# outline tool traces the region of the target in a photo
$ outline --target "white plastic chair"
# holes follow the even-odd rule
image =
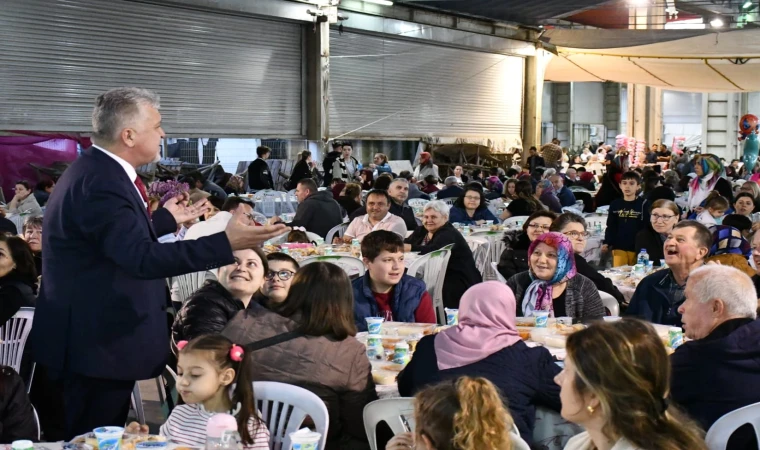
[[[603,305],[606,309],[610,311],[610,316],[619,316],[620,312],[619,305],[618,301],[610,294],[606,292],[600,291],[599,290],[599,294],[601,298]]]
[[[39,442],[41,439],[41,429],[39,417],[35,407],[32,404],[33,412],[33,413],[37,429],[37,441]]]
[[[363,412],[363,418],[365,429],[369,442],[371,450],[378,450],[377,444],[376,429],[378,423],[385,421],[391,429],[394,435],[400,434],[407,431],[404,420],[409,424],[413,432],[414,410],[414,398],[388,398],[374,401],[366,405]]]
[[[308,264],[318,262],[325,262],[334,264],[340,267],[352,278],[363,276],[366,270],[363,263],[360,259],[351,256],[333,255],[329,255],[325,256],[319,256],[306,258],[300,262],[300,266],[303,267]]]
[[[607,216],[599,214],[589,214],[584,219],[587,225],[587,229],[592,230],[597,229],[597,225],[601,225],[602,227],[606,227],[607,221]]]
[[[321,236],[315,233],[314,233],[307,231],[306,234],[308,238],[311,242],[317,242],[317,240],[321,239]]]
[[[504,226],[519,226],[525,222],[528,218],[530,216],[514,216],[505,220],[503,223]]]
[[[420,198],[416,198],[414,199],[410,199],[407,201],[410,207],[423,207],[430,201],[425,199]]]
[[[327,234],[324,242],[331,245],[335,236],[342,238],[344,234],[350,223],[351,222],[344,222],[344,223],[337,225],[329,230]]]
[[[25,345],[32,327],[35,309],[31,307],[22,307],[16,314],[0,327],[0,365],[12,367],[19,374]]]
[[[501,282],[506,284],[507,280],[506,279],[498,270],[498,263],[494,262],[491,262],[491,265],[492,271],[495,275],[497,280]]]
[[[178,295],[184,305],[188,298],[204,284],[207,278],[207,271],[202,271],[185,274],[176,277],[177,285],[179,290]]]
[[[428,292],[433,300],[433,304],[437,314],[439,324],[446,324],[442,294],[445,277],[448,264],[454,244],[450,244],[440,249],[422,256],[417,260],[410,264],[407,270],[407,274],[421,279],[425,282]],[[421,268],[424,268],[421,278],[418,275]]]
[[[726,450],[729,439],[738,428],[746,424],[751,424],[754,430],[757,441],[760,442],[760,403],[755,403],[725,414],[712,425],[706,435],[705,441],[709,450]]]
[[[326,405],[317,395],[300,387],[283,383],[263,381],[253,382],[254,395],[256,406],[262,415],[262,419],[267,425],[270,432],[270,446],[272,450],[291,450],[291,442],[289,434],[299,430],[307,415],[313,420],[317,432],[321,434],[319,449],[325,448],[329,424],[329,417]]]
[[[503,237],[503,232],[497,231],[482,231],[471,234],[471,236],[474,237],[486,238],[489,242],[489,252],[486,261],[492,263],[498,263],[501,255],[505,248],[505,244],[502,239]],[[496,274],[491,273],[488,269],[488,265],[486,265],[486,273],[483,272],[484,280],[491,280],[496,278]]]
[[[487,237],[477,236],[468,236],[464,238],[468,244],[471,251],[472,251],[476,266],[481,275],[485,277],[489,266],[490,248],[491,244],[489,239]]]

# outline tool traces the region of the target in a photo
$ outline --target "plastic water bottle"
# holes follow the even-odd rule
[[[357,258],[361,258],[361,245],[359,239],[353,238],[351,244],[351,255]]]
[[[646,268],[649,262],[649,256],[645,249],[642,249],[638,255],[637,264],[643,265]]]
[[[215,414],[209,418],[206,429],[206,450],[226,450],[237,449],[241,440],[237,430],[237,423],[234,417],[229,414]],[[235,435],[237,435],[237,443],[235,443]]]

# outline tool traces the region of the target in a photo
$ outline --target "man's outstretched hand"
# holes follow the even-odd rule
[[[248,249],[254,247],[259,246],[266,241],[290,231],[290,228],[283,224],[269,225],[263,226],[249,225],[244,219],[244,214],[240,208],[237,209],[228,223],[225,231],[231,246],[232,250]]]
[[[171,213],[177,223],[180,224],[199,218],[205,213],[211,211],[211,206],[206,199],[200,201],[192,205],[188,205],[188,198],[187,194],[181,194],[166,201],[163,206],[166,209]]]

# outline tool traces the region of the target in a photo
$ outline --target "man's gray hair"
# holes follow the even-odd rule
[[[724,302],[727,315],[755,319],[757,315],[758,301],[753,282],[745,273],[731,266],[708,264],[691,271],[688,282],[691,286],[691,292],[699,303],[705,303],[716,298]]]
[[[456,185],[458,182],[457,178],[453,176],[448,176],[444,181],[445,186],[449,187],[452,186]]]
[[[558,174],[557,173],[556,169],[552,168],[547,168],[543,174],[543,178],[546,179],[556,174]]]
[[[140,104],[148,105],[158,109],[160,105],[159,95],[149,90],[135,87],[122,87],[109,90],[96,98],[92,116],[93,137],[96,143],[114,143],[118,141],[119,135],[122,130],[133,123],[140,113]]]
[[[404,178],[398,177],[399,178],[395,178],[391,183],[391,184],[398,183],[402,183],[408,185],[409,185],[409,181],[408,180]]]
[[[450,209],[448,205],[444,201],[440,200],[436,200],[428,202],[424,207],[422,212],[432,209],[440,214],[445,217],[449,217],[449,213]]]

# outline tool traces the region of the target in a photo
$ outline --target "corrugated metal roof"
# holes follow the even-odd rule
[[[518,0],[399,0],[396,2],[410,6],[416,6],[444,10],[455,13],[481,17],[499,21],[517,22],[523,24],[538,24],[547,19],[564,17],[608,2],[610,0],[540,0],[536,1]]]

